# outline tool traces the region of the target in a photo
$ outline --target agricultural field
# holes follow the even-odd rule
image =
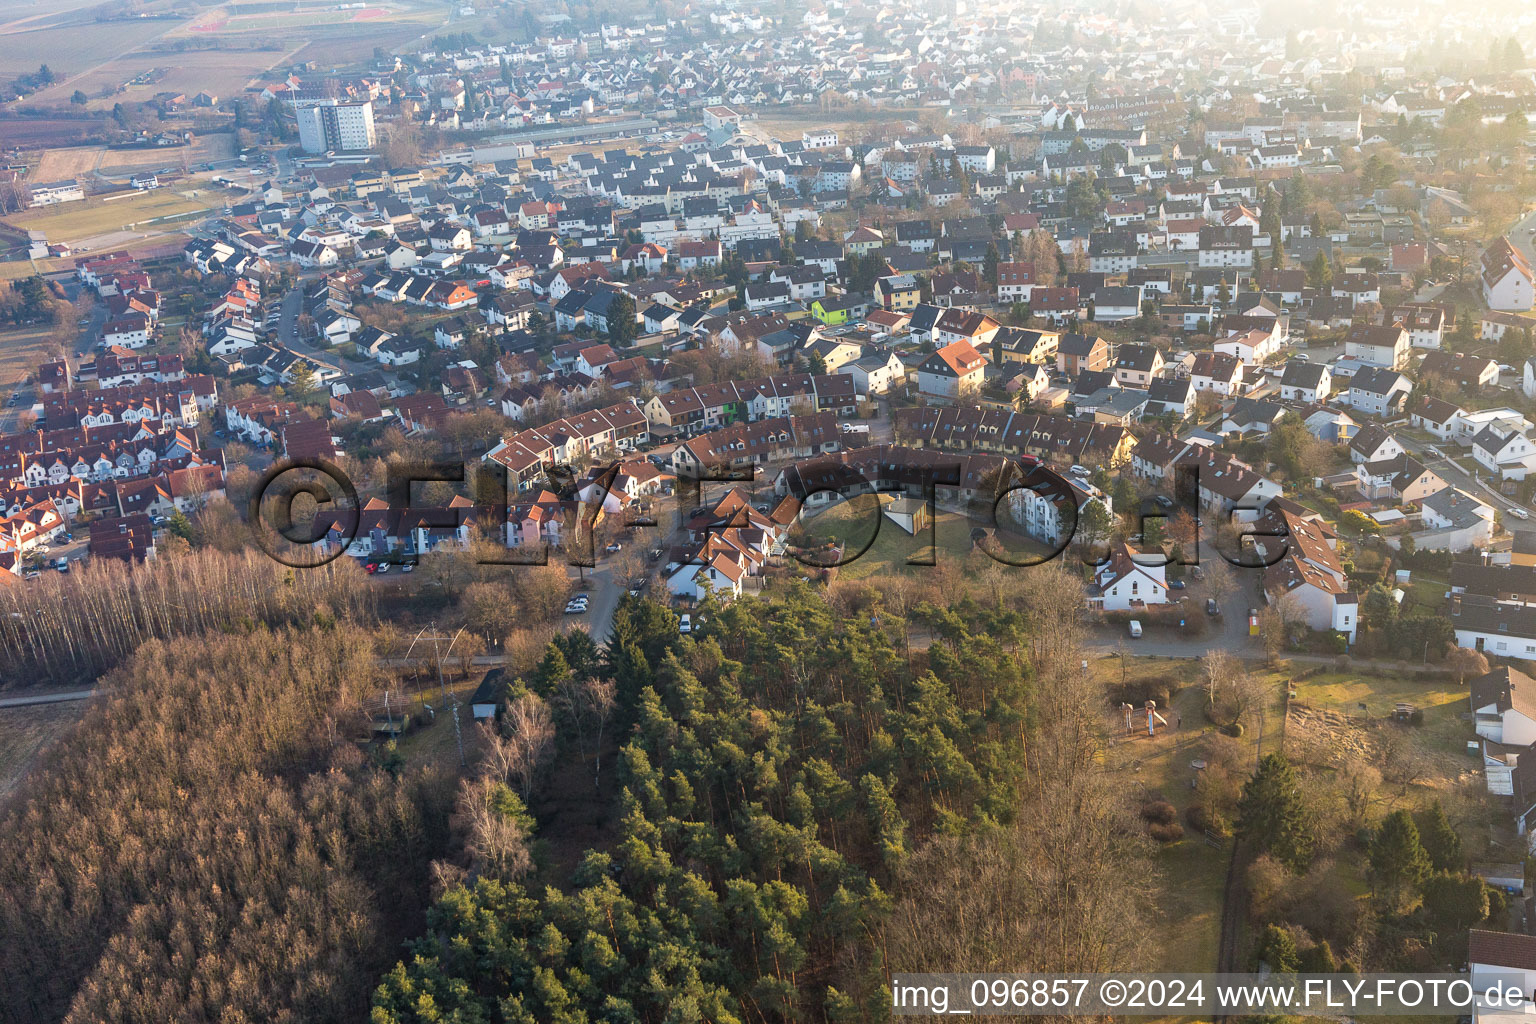
[[[392,1],[349,10],[314,9],[298,11],[265,4],[231,4],[211,9],[167,37],[167,42],[186,40],[236,47],[263,47],[268,54],[278,49],[292,51],[286,61],[313,60],[326,66],[367,57],[375,47],[398,48],[446,27],[450,8],[432,3]]]
[[[196,137],[189,147],[125,149],[106,149],[95,169],[105,174],[127,175],[139,170],[199,165],[204,163],[234,159],[238,152],[234,133],[220,132]]]
[[[51,242],[75,244],[95,240],[100,245],[117,245],[123,240],[107,238],[124,232],[151,233],[167,230],[160,222],[167,218],[199,213],[219,206],[217,193],[209,192],[196,198],[184,193],[162,189],[125,196],[114,200],[93,199],[31,210],[9,216],[7,223],[24,230],[41,230],[46,232]]]
[[[203,90],[221,97],[240,94],[251,81],[276,64],[285,63],[293,52],[290,46],[279,49],[227,49],[180,52],[165,50],[143,50],[127,53],[93,67],[37,94],[36,101],[43,103],[65,103],[77,88],[91,98],[86,109],[109,111],[118,101],[143,102],[162,92],[181,92],[190,97]],[[99,95],[110,89],[111,95]]]
[[[189,147],[162,147],[131,149],[110,149],[104,146],[56,148],[45,151],[39,155],[38,162],[31,175],[32,180],[46,181],[86,177],[94,172],[125,176],[140,170],[157,170],[170,167],[179,169],[183,164],[194,166],[209,162],[232,159],[235,155],[235,141],[232,133],[215,133],[197,137]]]
[[[100,23],[93,21],[42,28],[23,27],[16,31],[0,32],[0,76],[36,70],[40,64],[47,63],[52,71],[61,78],[76,75],[132,52],[175,26],[176,22],[155,20]]]
[[[0,387],[8,397],[11,389],[36,370],[37,366],[48,358],[54,331],[51,325],[38,326],[0,331]],[[0,263],[0,268],[18,267],[23,271],[17,277],[31,276],[34,272],[29,262],[22,261]]]

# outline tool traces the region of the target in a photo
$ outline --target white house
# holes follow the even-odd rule
[[[1536,609],[1522,605],[1501,603],[1488,596],[1453,593],[1450,598],[1450,618],[1455,634],[1457,646],[1484,652],[1491,656],[1530,661],[1536,660]]]
[[[1169,589],[1165,577],[1165,558],[1161,552],[1143,553],[1134,550],[1122,542],[1115,547],[1109,559],[1095,571],[1095,587],[1090,592],[1089,602],[1091,607],[1109,611],[1121,611],[1169,602]]]
[[[859,394],[884,394],[905,378],[905,367],[902,361],[893,351],[874,351],[843,365],[839,370],[853,376],[855,389]]]
[[[1286,365],[1281,381],[1280,391],[1282,400],[1311,404],[1325,401],[1332,392],[1332,372],[1327,364],[1290,360]]]
[[[1243,332],[1231,334],[1215,342],[1213,347],[1215,351],[1235,355],[1244,365],[1253,365],[1263,363],[1279,350],[1278,332],[1255,328]]]
[[[1400,323],[1383,326],[1362,323],[1353,325],[1345,336],[1345,354],[1347,358],[1356,359],[1362,362],[1394,369],[1403,369],[1407,364],[1411,347],[1408,330]]]
[[[1511,311],[1527,311],[1536,303],[1536,293],[1532,290],[1536,277],[1525,255],[1505,237],[1500,237],[1481,256],[1481,283],[1485,303],[1494,310]]]
[[[1469,978],[1474,992],[1484,992],[1495,985],[1515,987],[1524,994],[1536,991],[1536,942],[1536,936],[1472,928],[1468,934],[1468,960]],[[1507,1009],[1477,1006],[1473,1015],[1474,1024],[1516,1023],[1525,1016],[1521,1008]],[[1522,834],[1526,834],[1522,800],[1515,807],[1517,830]]]
[[[1523,480],[1536,466],[1536,447],[1524,431],[1510,430],[1498,425],[1489,425],[1472,438],[1472,453],[1475,460],[1491,473],[1495,473],[1505,480]]]
[[[1454,487],[1445,487],[1423,498],[1420,504],[1423,530],[1412,534],[1417,550],[1445,550],[1453,552],[1485,549],[1493,535],[1495,512],[1493,507],[1464,491]]]
[[[1372,367],[1360,370],[1351,378],[1346,400],[1354,410],[1374,415],[1385,416],[1395,414],[1413,388],[1412,382],[1404,375],[1383,367]]]

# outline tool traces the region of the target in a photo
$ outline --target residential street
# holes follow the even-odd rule
[[[1394,432],[1395,436],[1407,451],[1448,482],[1490,503],[1503,514],[1505,529],[1510,529],[1517,518],[1507,515],[1507,509],[1524,507],[1500,493],[1480,476],[1474,476],[1463,469],[1459,463],[1449,458],[1438,458],[1428,453],[1428,447],[1435,447],[1443,452],[1452,453],[1469,461],[1471,457],[1467,451],[1449,442],[1441,442],[1433,445],[1420,441],[1401,432]]]
[[[343,374],[349,372],[336,356],[314,346],[300,335],[297,323],[298,318],[303,309],[303,289],[313,278],[302,278],[285,294],[280,307],[281,315],[278,331],[278,340],[291,350],[332,368]]]

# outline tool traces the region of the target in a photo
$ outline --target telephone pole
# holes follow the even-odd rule
[[[407,660],[417,642],[425,640],[432,642],[440,691],[451,711],[457,747],[462,767],[467,768],[467,760],[464,749],[459,712],[459,704],[458,697],[447,692],[442,667],[443,656],[451,653],[452,648],[463,631],[463,626],[451,636],[439,635],[425,636],[427,628],[436,628],[434,623],[429,627],[423,627],[408,649],[406,656]],[[446,651],[439,650],[442,641],[448,641],[448,647]]]

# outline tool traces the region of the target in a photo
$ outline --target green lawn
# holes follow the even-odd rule
[[[1466,691],[1457,687],[1453,681],[1424,681],[1398,676],[1364,675],[1356,673],[1326,673],[1296,684],[1297,699],[1312,706],[1356,716],[1364,714],[1372,718],[1388,718],[1397,702],[1410,703],[1425,711],[1425,725],[1451,718],[1460,723],[1459,716],[1467,704]],[[1367,711],[1363,712],[1358,707],[1363,703]]]
[[[1161,709],[1170,726],[1147,738],[1140,721],[1134,734],[1120,738],[1110,753],[1110,761],[1142,795],[1166,798],[1183,815],[1195,795],[1191,784],[1198,773],[1191,763],[1201,758],[1206,737],[1216,728],[1205,719],[1200,662],[1190,659],[1126,657],[1123,668],[1119,656],[1108,655],[1091,662],[1090,669],[1106,688],[1127,681],[1163,678],[1179,688],[1172,698],[1172,709]],[[1214,847],[1186,825],[1185,838],[1159,847],[1155,859],[1160,872],[1155,882],[1155,913],[1162,926],[1154,932],[1175,937],[1165,944],[1158,962],[1164,970],[1215,971],[1219,952],[1223,892],[1230,848],[1227,843]],[[1283,739],[1283,676],[1267,671],[1274,690],[1274,704],[1264,718],[1262,749],[1268,753],[1279,749]],[[1260,730],[1255,726],[1237,740],[1255,761],[1260,753]]]
[[[920,530],[917,536],[910,535],[882,514],[876,528],[873,498],[861,496],[817,514],[806,522],[806,536],[813,538],[834,537],[847,543],[843,557],[850,560],[838,569],[839,578],[857,580],[877,575],[928,571],[929,565],[908,565],[908,559],[926,555],[931,537],[939,564],[958,564],[970,551],[970,531],[975,524],[963,516],[941,510],[936,517],[934,530]]]
[[[1154,931],[1174,937],[1163,949],[1158,961],[1159,969],[1172,972],[1208,972],[1216,970],[1219,953],[1223,894],[1228,858],[1228,847],[1212,848],[1199,838],[1186,838],[1158,850],[1156,862],[1163,875],[1156,913],[1164,926]]]

